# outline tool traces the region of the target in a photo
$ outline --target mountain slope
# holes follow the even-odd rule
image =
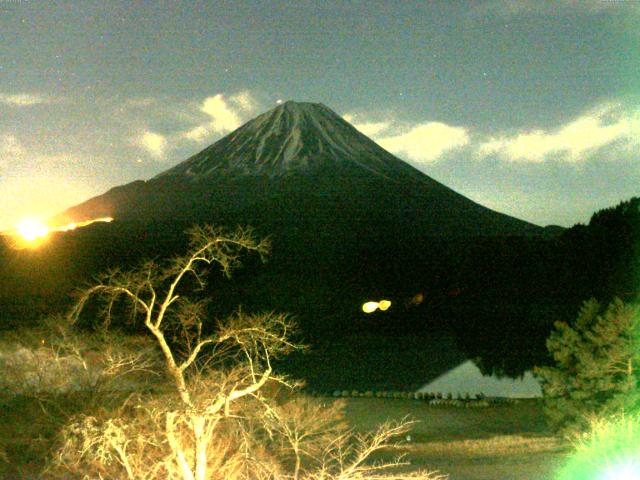
[[[226,223],[250,223],[265,227],[266,232],[299,227],[301,220],[314,231],[338,228],[358,235],[361,230],[372,232],[378,230],[376,237],[392,234],[414,237],[428,235],[456,235],[536,234],[543,232],[539,227],[480,206],[422,173],[383,149],[328,108],[320,104],[287,102],[254,119],[197,154],[146,182],[140,181],[116,188],[66,211],[64,221],[78,221],[108,214],[119,220],[155,220]]]

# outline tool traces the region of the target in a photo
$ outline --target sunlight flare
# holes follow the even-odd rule
[[[632,415],[625,414],[593,420],[590,431],[576,443],[576,448],[566,464],[558,473],[556,480],[640,480],[640,412]]]
[[[603,480],[631,480],[640,479],[640,464],[638,460],[634,459],[628,459],[628,460],[618,464],[616,464],[606,469],[601,478]]]
[[[73,230],[90,225],[94,223],[104,222],[107,223],[114,221],[113,217],[101,217],[98,218],[81,222],[75,222],[51,229],[51,231],[65,232]]]
[[[34,242],[45,237],[49,233],[49,229],[42,221],[32,218],[25,218],[19,222],[16,228],[17,232],[24,241],[29,242]]]
[[[112,222],[114,217],[101,217],[80,222],[74,222],[60,226],[55,227],[51,227],[37,218],[29,217],[21,220],[12,231],[0,232],[0,234],[12,237],[17,240],[17,246],[21,248],[34,248],[40,245],[51,232],[67,232],[99,222]]]

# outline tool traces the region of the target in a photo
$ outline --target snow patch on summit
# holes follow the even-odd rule
[[[184,175],[192,177],[207,177],[219,174],[234,174],[280,176],[292,173],[307,173],[321,169],[349,166],[387,177],[400,174],[404,176],[414,169],[379,146],[334,112],[322,104],[293,102],[289,101],[257,117],[199,153],[160,175]]]

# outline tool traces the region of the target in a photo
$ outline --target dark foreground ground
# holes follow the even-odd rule
[[[404,441],[399,449],[389,455],[406,454],[410,469],[420,468],[449,475],[450,480],[552,480],[557,469],[563,464],[567,450],[547,429],[539,402],[531,401],[477,408],[466,408],[443,406],[434,407],[420,401],[398,399],[352,398],[347,400],[346,414],[354,429],[367,432],[388,419],[397,421],[407,416],[417,421],[410,433],[410,439]]]
[[[535,401],[523,401],[514,404],[492,405],[488,407],[468,408],[445,406],[430,406],[423,401],[399,399],[363,398],[348,398],[346,402],[346,417],[355,430],[361,432],[371,431],[387,420],[399,421],[408,416],[417,422],[412,427],[409,438],[405,438],[399,448],[382,453],[383,458],[405,454],[410,464],[404,468],[411,470],[420,468],[449,475],[450,480],[553,480],[555,471],[562,465],[567,449],[547,431],[539,403]],[[0,435],[5,452],[4,458],[0,458],[0,479],[32,479],[41,478],[42,467],[53,437],[67,415],[82,406],[69,403],[69,411],[48,410],[46,404],[24,398],[0,396]],[[326,398],[326,403],[333,402],[333,398]]]

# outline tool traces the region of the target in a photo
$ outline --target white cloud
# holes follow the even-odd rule
[[[402,156],[416,163],[431,163],[437,161],[442,155],[451,150],[465,146],[470,142],[468,130],[463,127],[455,127],[439,122],[424,122],[408,126],[400,123],[393,119],[381,121],[362,120],[358,114],[345,113],[342,117],[362,133],[374,139],[380,146],[397,155]]]
[[[149,131],[145,131],[133,141],[135,144],[144,149],[153,156],[160,159],[164,158],[168,144],[166,137],[157,133]]]
[[[462,127],[455,127],[439,122],[428,122],[413,126],[410,130],[398,135],[383,137],[376,140],[379,145],[395,154],[405,155],[408,159],[418,163],[430,163],[435,161],[442,155],[451,150],[465,146],[469,143],[469,135],[466,129]]]
[[[356,128],[365,135],[369,136],[374,137],[383,132],[389,129],[391,125],[389,122],[367,122],[363,123],[359,123],[353,125]]]
[[[201,143],[205,141],[214,134],[223,134],[231,131],[241,126],[243,119],[243,114],[252,113],[256,108],[256,101],[248,90],[232,95],[228,99],[222,94],[217,94],[206,98],[200,107],[200,111],[210,117],[209,121],[180,134],[182,138]]]
[[[22,94],[6,94],[0,93],[0,103],[12,106],[32,106],[42,104],[52,103],[52,99],[41,95],[21,93]]]
[[[551,158],[575,163],[585,160],[590,154],[605,146],[616,144],[627,146],[640,145],[640,110],[633,112],[623,111],[619,105],[606,104],[587,113],[552,131],[541,129],[517,133],[513,135],[494,137],[480,144],[477,151],[479,156],[497,155],[510,161],[541,162]]]
[[[387,130],[391,127],[391,122],[387,121],[377,122],[359,122],[356,115],[347,113],[343,115],[344,119],[351,124],[358,130],[362,133],[367,136],[374,137],[383,132]]]
[[[241,124],[240,118],[238,114],[229,104],[222,94],[218,94],[212,97],[208,97],[203,103],[200,110],[212,118],[209,124],[211,130],[217,133],[222,133],[233,130],[239,127]]]

